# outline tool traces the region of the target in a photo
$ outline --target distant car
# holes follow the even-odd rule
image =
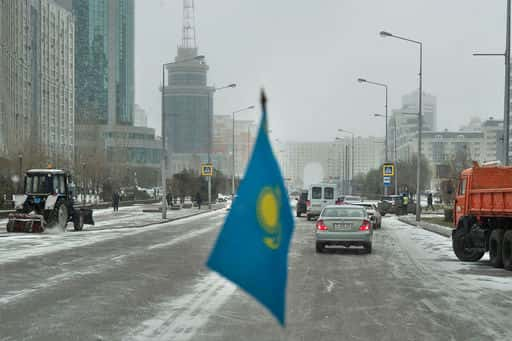
[[[367,253],[371,253],[372,249],[372,242],[373,230],[371,222],[367,212],[366,208],[354,205],[329,205],[323,209],[316,223],[315,235],[316,239],[316,252],[322,252],[325,246],[330,245],[341,245],[346,247],[355,246],[363,246]]]
[[[343,203],[345,204],[349,204],[357,202],[361,202],[362,200],[363,199],[359,196],[356,196],[348,195],[344,197]]]
[[[369,216],[374,228],[376,229],[380,229],[382,224],[382,217],[375,203],[369,202],[361,202],[357,203],[353,203],[352,205],[361,206],[366,208],[368,215]]]
[[[315,217],[319,216],[323,208],[328,205],[334,205],[335,203],[336,184],[314,184],[310,186],[308,193],[307,206],[307,219],[310,220]]]
[[[296,216],[300,218],[303,213],[307,213],[307,205],[308,195],[308,191],[304,191],[302,192],[301,192],[297,202],[296,209]]]

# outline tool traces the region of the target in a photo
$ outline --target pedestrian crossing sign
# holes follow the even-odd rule
[[[214,169],[212,164],[202,164],[201,167],[201,175],[204,176],[213,176],[213,169]]]
[[[394,164],[384,164],[383,167],[383,176],[386,177],[390,177],[394,176]]]

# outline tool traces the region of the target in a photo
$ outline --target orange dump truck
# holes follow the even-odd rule
[[[495,267],[503,267],[512,271],[512,167],[489,165],[480,166],[475,162],[473,167],[465,170],[461,173],[454,206],[454,230],[452,234],[452,246],[457,257],[463,261],[476,261],[482,258],[485,252],[489,251],[491,265]]]

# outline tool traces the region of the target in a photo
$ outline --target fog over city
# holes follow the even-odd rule
[[[422,41],[424,45],[424,91],[438,97],[438,129],[456,130],[473,116],[503,118],[503,57],[473,57],[472,52],[503,53],[505,40],[505,1],[457,0],[453,1],[433,0],[429,1],[409,0],[372,1],[368,0],[280,1],[263,0],[255,2],[230,0],[208,1],[197,0],[196,5],[196,22],[199,53],[205,56],[210,69],[208,83],[219,87],[236,81],[238,88],[215,95],[215,114],[226,114],[237,108],[256,103],[260,87],[264,86],[269,94],[270,123],[275,137],[285,140],[332,140],[339,126],[361,135],[384,136],[383,122],[370,116],[384,111],[383,89],[359,84],[356,80],[361,77],[389,84],[390,110],[400,107],[402,95],[412,92],[418,85],[418,50],[413,45],[379,37],[379,31],[384,30]],[[182,0],[136,0],[136,100],[148,113],[150,126],[160,129],[160,99],[158,85],[161,63],[173,61],[181,38]],[[243,118],[257,117],[258,111],[243,114]]]

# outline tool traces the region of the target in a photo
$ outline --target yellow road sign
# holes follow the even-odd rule
[[[394,164],[388,163],[390,164],[384,164],[382,169],[383,173],[383,176],[394,176]]]
[[[204,176],[213,176],[213,172],[214,168],[212,164],[202,164],[201,167],[201,175]]]

